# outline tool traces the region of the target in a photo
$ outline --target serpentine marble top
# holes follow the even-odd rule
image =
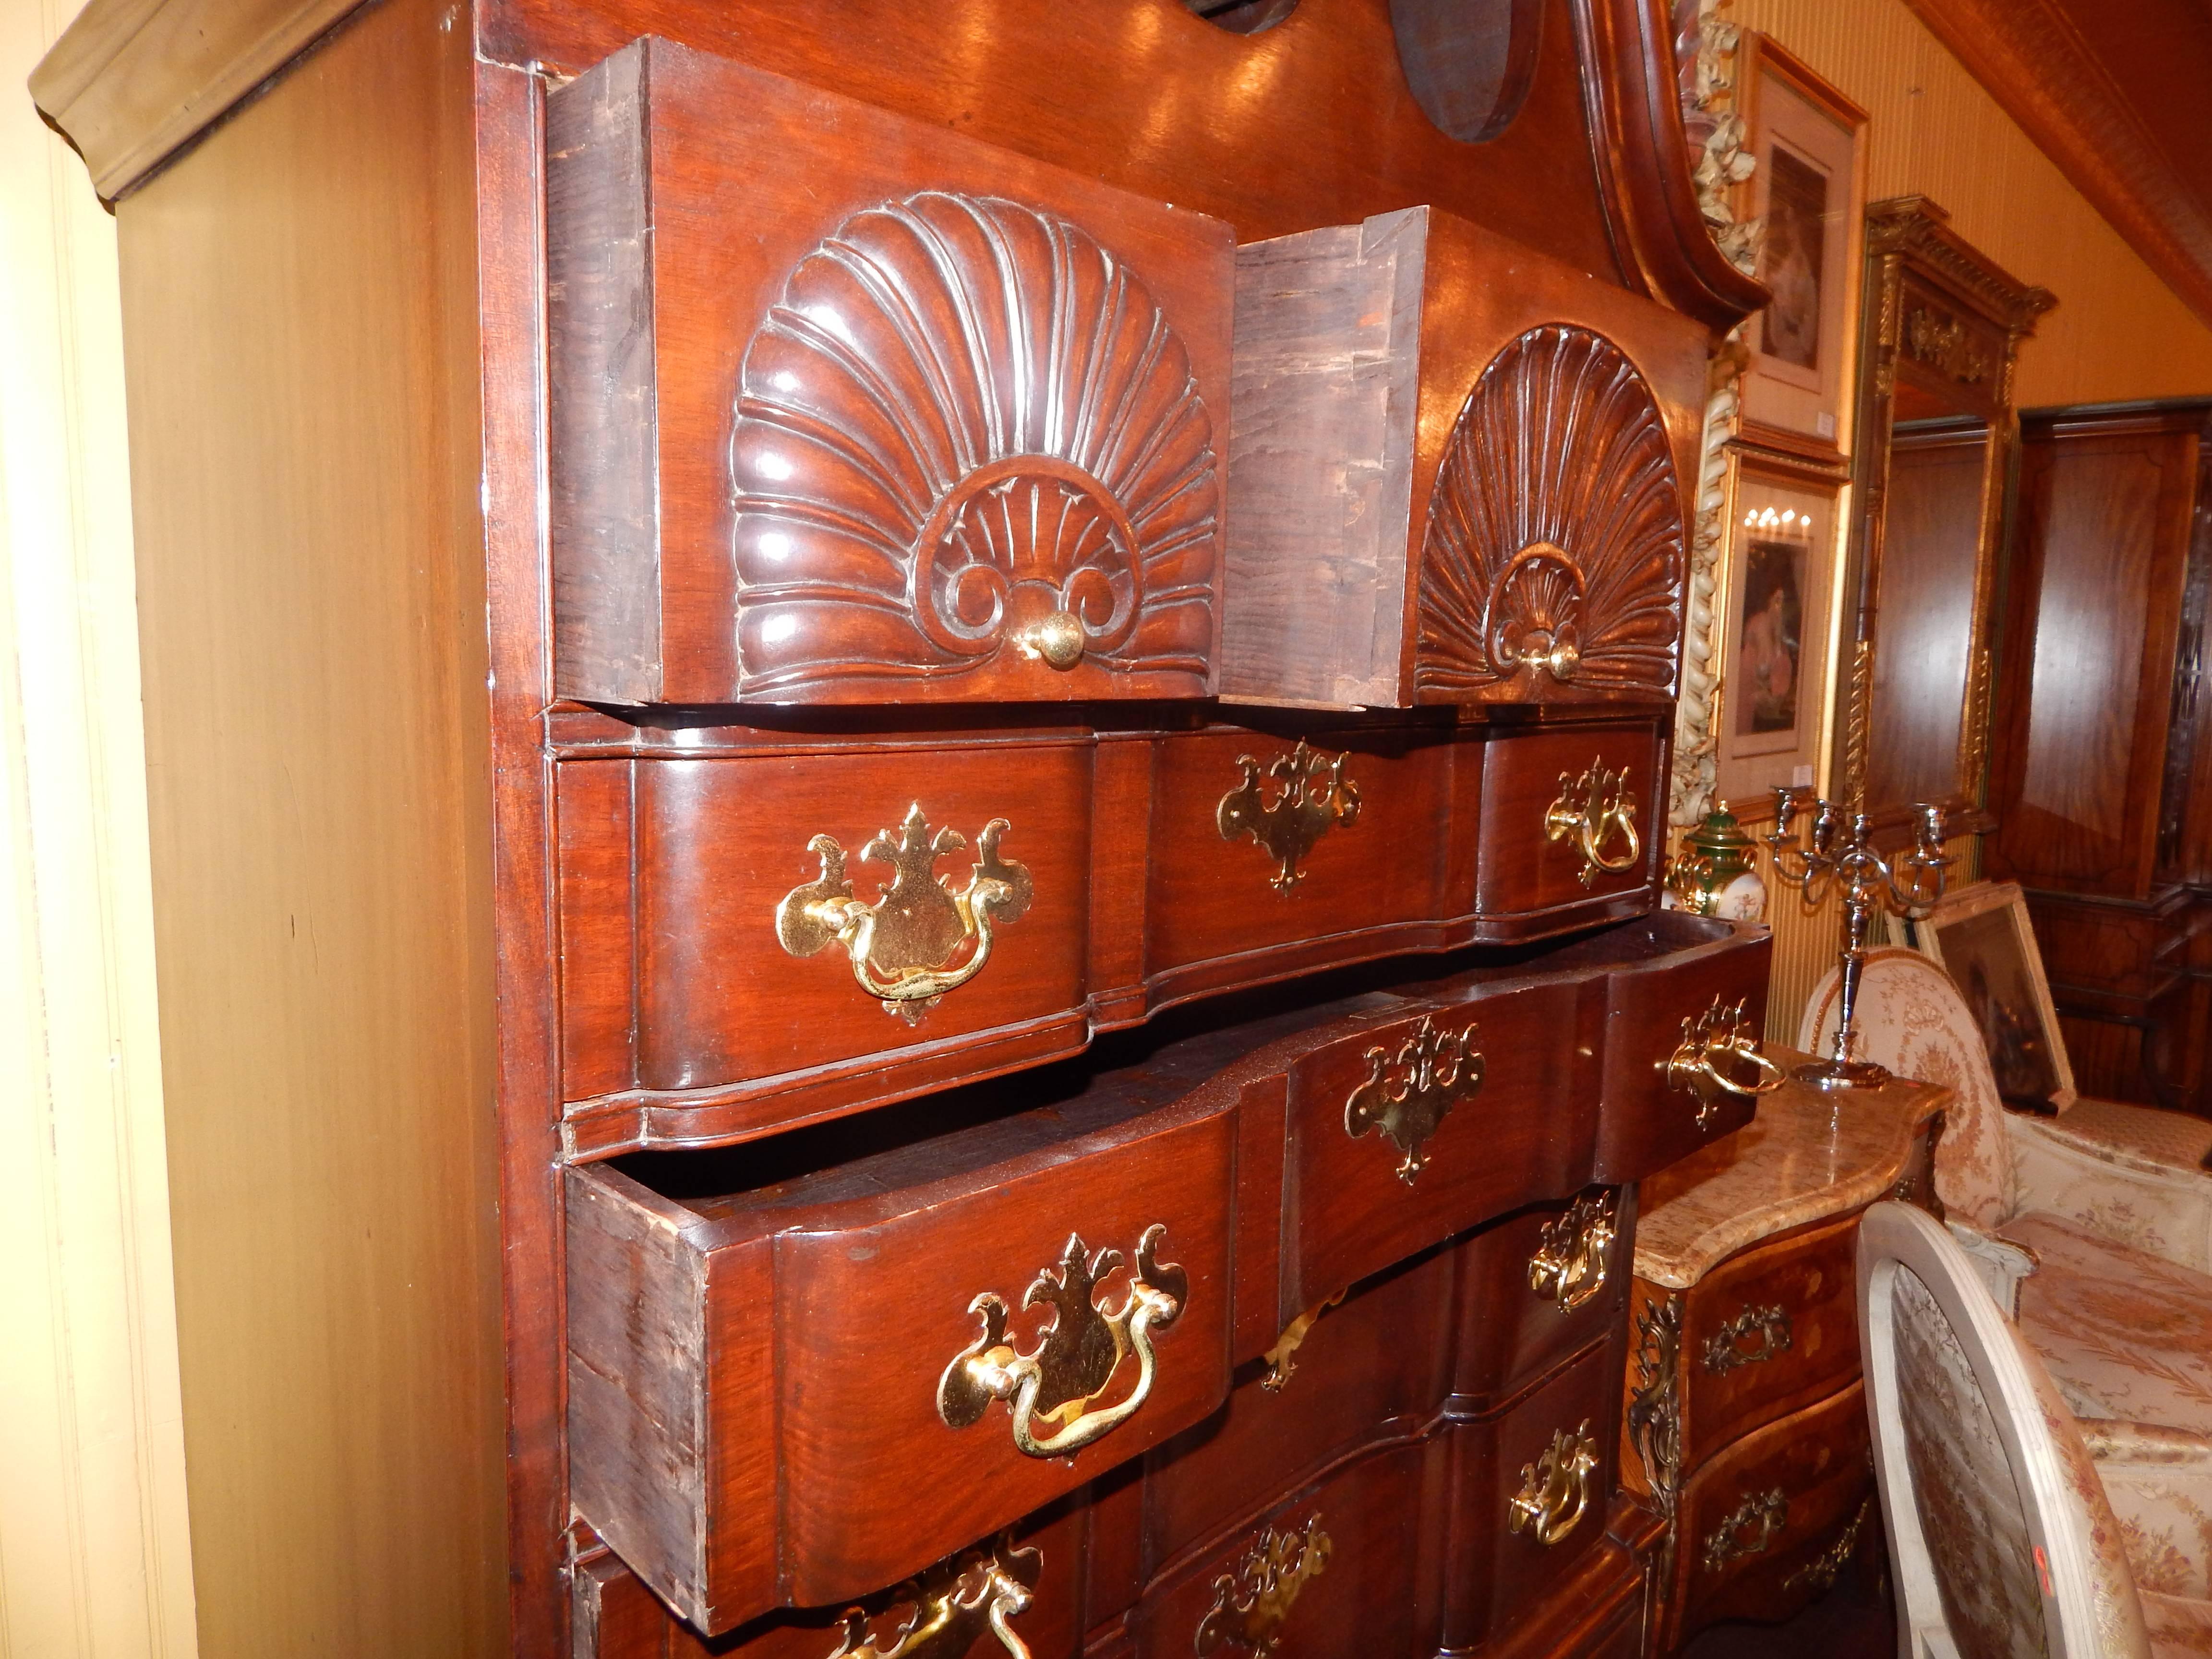
[[[1642,1184],[1634,1263],[1635,1276],[1667,1289],[1686,1290],[1725,1258],[1765,1237],[1867,1204],[1885,1194],[1906,1170],[1918,1126],[1948,1103],[1949,1091],[1930,1085],[1895,1079],[1878,1091],[1820,1091],[1790,1079],[1759,1100],[1753,1122],[1662,1171]],[[1807,1057],[1771,1044],[1767,1051],[1788,1071]]]

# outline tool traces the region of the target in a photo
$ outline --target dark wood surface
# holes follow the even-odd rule
[[[807,84],[817,111],[850,98],[929,131],[915,154],[1012,150],[1024,179],[1066,167],[1068,198],[1144,198],[1133,216],[1251,241],[1428,203],[1721,331],[1764,297],[1713,248],[1693,203],[1669,19],[1662,0],[1545,0],[1518,116],[1480,145],[1447,138],[1417,107],[1382,0],[1309,0],[1264,35],[1222,31],[1171,0],[1116,0],[1075,13],[1025,0],[981,0],[954,13],[861,0],[813,10],[665,0],[489,6],[454,20],[416,5],[272,12],[255,0],[94,0],[40,73],[38,92],[120,204],[139,514],[191,535],[145,535],[150,635],[227,644],[194,676],[149,677],[149,730],[205,735],[250,667],[255,717],[290,722],[283,782],[179,759],[216,792],[171,845],[167,884],[191,913],[191,945],[162,967],[209,988],[236,982],[207,951],[275,915],[325,968],[362,942],[374,970],[314,981],[351,1036],[312,1067],[270,1034],[309,1029],[269,997],[225,1054],[252,1074],[209,1113],[215,1140],[347,1176],[326,1218],[333,1283],[400,1285],[375,1305],[400,1333],[362,1363],[324,1304],[264,1297],[256,1312],[297,1313],[298,1342],[237,1340],[179,1290],[200,1342],[222,1343],[243,1388],[189,1392],[187,1437],[343,1420],[298,1460],[264,1461],[233,1486],[197,1487],[282,1528],[289,1498],[325,1488],[349,1542],[302,1527],[225,1573],[204,1565],[203,1620],[311,1601],[322,1613],[261,1620],[272,1642],[312,1625],[340,1651],[561,1652],[572,1612],[612,1630],[631,1581],[594,1564],[570,1571],[563,1158],[653,1141],[757,1133],[769,1120],[736,1111],[703,1128],[681,1090],[644,1093],[638,1066],[689,1063],[688,1041],[748,1051],[813,1041],[783,1026],[785,992],[846,971],[831,959],[779,963],[739,1025],[709,996],[679,1004],[684,1030],[640,1028],[637,963],[662,943],[638,933],[608,954],[577,949],[563,922],[618,914],[638,872],[619,827],[639,823],[650,765],[781,764],[771,749],[898,748],[915,711],[751,714],[747,752],[694,709],[609,741],[607,717],[556,702],[554,647],[548,316],[590,284],[545,246],[547,92],[647,34]],[[1184,804],[1153,736],[1086,720],[1088,811],[1110,802],[1120,834],[1078,811],[1062,822],[1079,896],[1085,1006],[923,1048],[871,1042],[851,1071],[811,1066],[809,1113],[820,1117],[1042,1061],[1176,999],[1394,952],[1533,939],[1641,912],[1656,866],[1558,902],[1479,881],[1480,849],[1537,830],[1557,780],[1532,777],[1492,823],[1480,764],[1449,768],[1450,829],[1401,836],[1374,892],[1476,891],[1477,902],[1396,922],[1359,921],[1360,889],[1312,927],[1264,911],[1267,859],[1247,840],[1204,849],[1256,884],[1206,901],[1252,916],[1227,953],[1152,963],[1154,823]],[[1513,1642],[1613,1640],[1639,1584],[1636,1550],[1610,1545],[1581,1571],[1576,1606],[1533,1611]],[[1237,1213],[1289,1131],[1281,1086],[1237,1105]],[[750,823],[703,857],[718,881],[797,855],[813,826]],[[381,1079],[380,1104],[264,1113],[265,1078]],[[1255,1248],[1236,1261],[1237,1285],[1273,1286],[1227,1328],[1249,1349],[1279,1311],[1285,1259]],[[1651,755],[1636,781],[1650,843],[1671,713],[1657,700],[1626,717]],[[501,1368],[478,1339],[502,1289],[507,1435],[485,1437]],[[998,702],[935,746],[1040,729],[1018,707]],[[301,907],[289,866],[255,849],[294,844],[336,896]],[[323,779],[364,780],[354,828],[327,823]],[[610,1107],[602,1121],[566,1116],[568,1076]],[[283,1411],[224,1415],[276,1379],[289,1382]],[[345,1218],[398,1181],[406,1190],[358,1233]],[[699,1651],[663,1620],[634,1651]],[[381,608],[387,580],[419,595],[401,628]],[[252,592],[210,577],[236,563],[270,578]],[[508,1505],[504,1559],[494,1538],[501,1449]],[[287,1222],[291,1208],[227,1204],[225,1216]],[[392,1216],[436,1212],[440,1224],[392,1238]],[[265,826],[243,796],[307,816]],[[706,421],[708,459],[719,465],[732,432]],[[1444,47],[1407,33],[1422,76]],[[664,907],[674,949],[695,918]],[[1132,255],[1157,299],[1173,282]],[[729,151],[686,150],[711,174]],[[257,1242],[253,1273],[287,1258]],[[744,159],[757,189],[782,175]]]
[[[1079,1051],[1092,1036],[1194,999],[1401,952],[1534,940],[1641,914],[1655,893],[1667,728],[1654,714],[1594,725],[1449,726],[1419,718],[1264,715],[1246,726],[1150,733],[1043,726],[951,739],[927,731],[837,736],[731,728],[691,730],[678,740],[606,720],[581,721],[557,769],[566,1137],[578,1154],[742,1139]],[[1007,818],[1000,851],[1029,866],[1034,895],[1025,913],[998,928],[991,958],[974,979],[903,1019],[860,985],[842,946],[797,959],[777,942],[778,902],[820,872],[812,837],[835,837],[863,902],[888,884],[890,868],[858,854],[912,804],[973,846],[988,821]],[[1297,858],[1288,888],[1277,853],[1246,831],[1224,840],[1220,811],[1253,760],[1263,804],[1278,805],[1286,786],[1267,774],[1301,743],[1343,764],[1358,814],[1327,825]],[[1581,882],[1585,860],[1571,839],[1547,839],[1545,817],[1568,779],[1598,765],[1625,768],[1643,851],[1632,867]],[[973,851],[943,855],[936,873],[959,886]]]
[[[1159,1043],[1157,1033],[1129,1034],[1079,1063],[910,1106],[896,1120],[817,1130],[817,1143],[572,1169],[568,1182],[572,1500],[601,1536],[693,1624],[720,1632],[781,1604],[817,1606],[894,1581],[1137,1455],[1210,1412],[1226,1390],[1229,1365],[1255,1360],[1293,1320],[1395,1262],[1532,1201],[1570,1196],[1589,1182],[1604,1054],[1575,1051],[1579,1000],[1620,1005],[1601,950],[1584,946],[1574,964],[1540,979],[1491,968],[1401,994],[1381,989]],[[1159,1376],[1138,1413],[1070,1458],[1021,1455],[998,1407],[957,1430],[938,1417],[937,1378],[975,1334],[971,1299],[989,1291],[1013,1309],[1072,1235],[1125,1257],[1152,1224],[1165,1226],[1158,1253],[1188,1277],[1185,1310],[1158,1338]],[[1391,1061],[1420,1036],[1471,1029],[1485,1071],[1425,1137],[1406,1146],[1350,1125],[1349,1098],[1371,1076],[1411,1087]],[[1496,1384],[1561,1345],[1525,1317],[1506,1353],[1492,1335],[1472,1364]],[[1680,953],[1764,963],[1765,937],[1672,918],[1668,931],[1708,939]],[[913,1487],[901,1504],[860,1528],[848,1517],[887,1481]],[[1648,1021],[1631,1015],[1605,1036],[1663,1054]],[[1642,927],[1623,931],[1626,970],[1654,985]],[[1231,1259],[1278,1261],[1279,1283],[1231,1273]],[[1279,1139],[1254,1140],[1238,1122],[1249,1101]],[[1020,1314],[1015,1342],[1035,1341],[1042,1318]],[[841,1159],[902,1132],[911,1142]],[[1461,1310],[1478,1328],[1489,1296]],[[1406,1152],[1426,1160],[1404,1180]]]
[[[1451,216],[1419,208],[1249,246],[1238,252],[1235,433],[1221,689],[1239,699],[1323,705],[1607,701],[1671,696],[1678,668],[1686,501],[1703,415],[1705,344],[1701,330]],[[1568,644],[1557,672],[1526,664]]]
[[[1988,846],[1990,874],[2022,883],[2078,1086],[2088,1095],[2207,1111],[2205,1048],[2212,1023],[2212,986],[2202,939],[2212,927],[2212,908],[2203,896],[2212,865],[2212,740],[2207,740],[2204,647],[2212,592],[2212,459],[2203,441],[2209,411],[2197,403],[2034,411],[2024,419],[2021,483],[2008,591],[1990,798],[2000,827]]]

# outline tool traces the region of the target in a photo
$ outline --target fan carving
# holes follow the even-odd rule
[[[1079,665],[1121,675],[1188,674],[1201,690],[1212,637],[1218,489],[1212,428],[1184,345],[1143,283],[1090,234],[1066,219],[1010,200],[928,191],[857,212],[799,264],[746,350],[732,447],[741,696],[818,696],[839,681],[942,678],[1031,663],[1043,680]]]
[[[1447,445],[1429,507],[1419,591],[1419,648],[1414,678],[1417,697],[1509,698],[1674,693],[1679,654],[1685,561],[1684,523],[1678,480],[1660,407],[1641,375],[1610,341],[1583,329],[1559,324],[1528,331],[1493,358],[1467,398]]]

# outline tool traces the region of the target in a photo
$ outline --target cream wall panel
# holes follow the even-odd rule
[[[1771,34],[1869,111],[1869,198],[1922,193],[1951,211],[1954,228],[2018,277],[2049,288],[2060,300],[2022,353],[2018,388],[2021,406],[2212,393],[2212,330],[2196,318],[1899,0],[1733,0],[1730,14],[1740,24]]]
[[[49,0],[0,0],[0,83],[16,89],[0,111],[0,1655],[8,1659],[180,1659],[195,1652],[157,1031],[114,229],[69,149],[43,125],[20,88],[75,7]]]

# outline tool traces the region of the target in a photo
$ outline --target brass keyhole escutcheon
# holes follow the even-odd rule
[[[1265,776],[1277,789],[1271,801],[1262,787],[1261,763],[1249,754],[1237,757],[1242,781],[1221,798],[1217,808],[1217,826],[1223,841],[1232,842],[1246,834],[1277,862],[1278,869],[1268,883],[1279,892],[1289,892],[1304,878],[1298,865],[1332,826],[1349,829],[1358,822],[1360,792],[1344,775],[1348,756],[1314,750],[1301,738],[1290,756],[1279,757],[1266,768]]]

